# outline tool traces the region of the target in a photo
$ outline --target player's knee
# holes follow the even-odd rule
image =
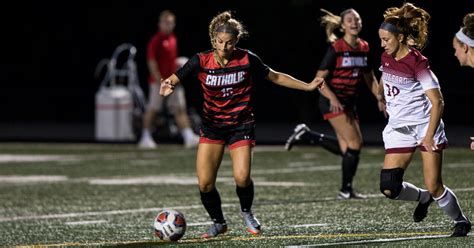
[[[382,194],[391,199],[396,199],[399,195],[402,189],[402,187],[404,171],[402,168],[397,168],[393,169],[382,169],[380,177],[380,190]]]
[[[199,190],[202,192],[206,193],[211,191],[215,188],[215,184],[211,182],[199,182],[198,187],[199,185]]]
[[[361,150],[363,142],[361,141],[363,140],[356,139],[354,140],[352,140],[348,142],[348,148],[355,150]]]
[[[239,173],[241,174],[236,174],[234,177],[235,182],[237,186],[242,187],[246,187],[250,184],[251,180],[250,175],[249,175],[246,173]]]

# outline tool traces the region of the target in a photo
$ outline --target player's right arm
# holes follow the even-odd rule
[[[174,92],[174,87],[184,79],[191,75],[195,75],[199,71],[200,65],[199,55],[197,54],[190,58],[178,71],[177,71],[169,77],[161,81],[160,91],[160,95],[167,96]]]
[[[173,93],[176,83],[177,85],[180,81],[179,78],[174,74],[172,75],[166,79],[161,81],[160,91],[160,95],[167,96]]]

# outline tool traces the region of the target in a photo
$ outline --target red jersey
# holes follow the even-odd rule
[[[356,49],[351,46],[341,37],[330,46],[320,66],[319,70],[328,70],[331,72],[327,81],[330,88],[331,88],[338,98],[350,98],[357,95],[357,84],[363,80],[363,73],[370,72],[371,69],[368,58],[369,50],[369,46],[367,42],[362,39],[357,39],[357,45]]]
[[[190,75],[195,75],[200,82],[203,92],[204,97],[203,108],[203,124],[217,128],[230,127],[254,123],[254,116],[252,108],[252,88],[254,83],[254,79],[263,79],[269,74],[269,68],[256,55],[247,50],[237,48],[233,53],[231,59],[225,67],[221,67],[214,58],[214,50],[208,51],[196,54],[180,69],[176,72],[176,76],[181,80]]]
[[[163,79],[167,78],[175,72],[177,68],[176,63],[177,53],[177,39],[173,33],[167,35],[159,31],[154,34],[154,36],[149,40],[147,48],[147,60],[153,59],[157,61],[159,68],[160,74]],[[151,74],[149,77],[149,83],[157,82],[156,81]]]

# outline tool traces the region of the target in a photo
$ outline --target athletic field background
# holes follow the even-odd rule
[[[446,238],[451,232],[452,223],[434,203],[431,207],[428,217],[422,223],[414,223],[411,215],[417,203],[388,200],[379,193],[379,174],[384,154],[383,148],[369,146],[363,150],[359,167],[354,183],[355,189],[370,196],[364,200],[337,200],[336,196],[340,185],[340,158],[318,147],[296,147],[290,152],[285,151],[282,146],[256,146],[252,174],[255,185],[255,198],[253,210],[263,225],[263,235],[253,236],[247,233],[239,214],[239,205],[232,176],[230,158],[226,152],[219,173],[217,185],[222,197],[223,208],[230,230],[227,234],[211,240],[203,240],[199,236],[206,231],[210,222],[207,214],[201,205],[195,177],[195,150],[185,150],[176,145],[162,145],[155,151],[144,151],[136,149],[135,145],[80,144],[2,143],[0,149],[0,246],[20,246],[43,245],[47,247],[159,247],[163,245],[186,247],[224,246],[233,247],[291,246],[306,245],[312,246],[347,245],[398,247],[414,246],[433,247],[474,246],[472,235],[466,238]],[[472,218],[474,203],[474,153],[466,148],[449,148],[445,153],[443,168],[444,183],[454,190],[465,213]],[[178,243],[162,243],[153,235],[152,222],[155,215],[163,208],[175,209],[184,213],[188,226],[185,236]],[[405,176],[406,180],[422,187],[422,182],[420,157],[417,153]]]

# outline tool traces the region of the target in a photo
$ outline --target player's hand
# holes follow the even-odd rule
[[[378,101],[377,102],[378,108],[380,112],[382,112],[385,118],[388,118],[388,112],[386,110],[386,104],[384,100],[380,100]]]
[[[316,78],[309,84],[308,85],[309,88],[308,91],[313,91],[318,88],[319,89],[323,89],[325,86],[325,82],[324,78],[320,78],[318,77]]]
[[[337,97],[332,98],[334,99],[330,99],[330,111],[334,113],[340,112],[344,110],[344,107],[337,98]]]
[[[470,145],[471,150],[474,150],[474,137],[470,137],[471,141],[471,147]]]
[[[160,90],[160,95],[165,96],[167,96],[173,93],[174,89],[175,86],[171,84],[171,80],[170,79],[166,79],[161,81]]]
[[[433,139],[434,138],[430,138],[426,137],[421,141],[421,145],[425,148],[427,152],[431,153],[437,150],[438,148]]]

